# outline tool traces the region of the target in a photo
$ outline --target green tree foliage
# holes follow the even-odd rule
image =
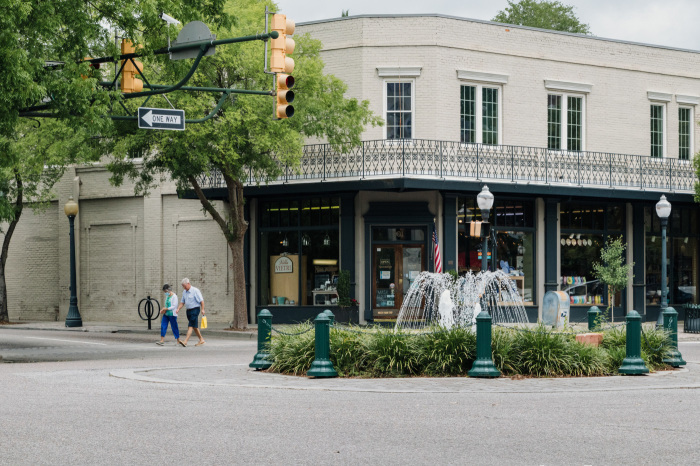
[[[609,295],[607,311],[609,313],[614,305],[614,297],[616,292],[625,288],[627,284],[629,274],[635,263],[625,264],[624,252],[627,246],[622,242],[622,237],[608,239],[605,246],[601,251],[601,262],[596,262],[593,264],[594,276],[602,283],[608,286]]]
[[[115,141],[114,156],[110,168],[113,173],[112,182],[119,184],[127,177],[135,179],[137,191],[144,192],[164,175],[176,181],[181,191],[194,191],[205,210],[219,225],[232,251],[232,267],[234,280],[233,327],[244,328],[248,325],[243,262],[243,241],[248,225],[244,217],[243,189],[249,175],[253,175],[258,182],[264,183],[276,177],[288,166],[293,170],[299,164],[305,137],[324,138],[336,147],[359,144],[362,131],[366,125],[383,123],[369,109],[369,102],[345,98],[346,85],[336,77],[323,74],[323,63],[320,57],[321,43],[306,35],[294,34],[296,45],[294,53],[296,86],[295,115],[287,120],[274,120],[272,96],[240,95],[229,100],[213,119],[201,124],[190,124],[184,132],[140,131],[133,122],[119,125],[120,137]],[[264,73],[264,48],[262,42],[248,42],[218,47],[215,56],[205,58],[189,84],[199,86],[256,90],[269,90],[273,88],[272,78]],[[219,38],[247,36],[263,30],[265,5],[273,12],[277,9],[273,3],[254,0],[239,0],[226,3],[226,10],[236,15],[236,24],[212,28]],[[220,95],[182,91],[167,96],[176,108],[186,109],[187,118],[197,118],[209,114]],[[221,173],[228,202],[221,204],[207,198],[200,176],[214,172]],[[177,82],[190,65],[187,60],[171,63],[164,60],[154,63],[161,82]],[[137,167],[120,155],[133,150],[144,151],[143,165]]]
[[[521,0],[518,2],[508,0],[508,7],[498,13],[491,21],[567,32],[586,34],[591,34],[589,25],[581,22],[573,12],[574,7],[565,5],[558,1]]]
[[[25,204],[37,206],[52,197],[51,190],[67,164],[96,159],[111,148],[114,132],[112,121],[105,117],[121,93],[105,90],[97,85],[103,74],[82,61],[84,57],[114,56],[118,53],[113,38],[115,32],[145,46],[146,51],[165,44],[167,29],[158,14],[164,10],[171,14],[206,20],[222,25],[231,24],[231,16],[222,11],[223,0],[193,0],[186,2],[174,0],[102,0],[96,1],[74,0],[49,1],[33,0],[0,0],[0,224],[4,222],[2,250],[0,257],[0,321],[8,319],[4,268],[12,236]],[[52,118],[20,118],[22,109],[50,114]]]

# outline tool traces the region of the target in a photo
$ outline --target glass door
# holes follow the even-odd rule
[[[375,319],[395,319],[398,315],[404,296],[408,291],[411,285],[418,277],[421,271],[426,270],[425,261],[424,244],[395,244],[393,245],[376,245],[373,249],[373,313]]]

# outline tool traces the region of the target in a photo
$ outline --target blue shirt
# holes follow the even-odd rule
[[[184,303],[186,309],[190,309],[200,307],[200,304],[204,301],[200,290],[194,286],[190,286],[190,290],[183,290],[181,302]]]

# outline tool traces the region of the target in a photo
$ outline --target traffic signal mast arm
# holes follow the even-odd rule
[[[140,76],[146,81],[143,87],[153,89],[149,91],[127,93],[123,94],[123,99],[130,99],[168,93],[178,90],[201,91],[270,95],[274,95],[274,92],[266,91],[248,91],[232,89],[184,87],[195,72],[202,58],[208,49],[212,46],[257,40],[265,41],[278,38],[279,34],[276,30],[268,33],[226,39],[201,41],[185,44],[175,45],[159,49],[153,52],[154,55],[163,54],[185,50],[200,49],[196,59],[186,76],[179,82],[172,86],[149,84],[144,76],[142,71],[134,59],[146,55],[142,53],[134,52],[122,54],[118,57],[105,57],[90,59],[83,61],[95,64],[122,61],[122,65],[113,82],[100,82],[102,86],[110,88],[114,87],[119,76],[123,71],[126,65],[130,61]],[[43,110],[48,110],[52,107],[50,103],[20,109],[19,117],[55,117],[51,114],[37,112]],[[134,119],[137,117],[118,117],[110,115],[112,119]],[[62,64],[48,65],[47,68],[59,68]]]

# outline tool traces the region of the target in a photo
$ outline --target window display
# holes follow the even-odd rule
[[[680,305],[700,302],[697,291],[698,281],[698,244],[700,240],[698,233],[696,208],[674,206],[669,221],[667,229],[667,300],[669,305]],[[661,282],[661,269],[662,257],[660,220],[656,214],[653,206],[646,206],[644,214],[646,238],[645,245],[646,303],[653,306],[660,306],[662,289]]]
[[[535,303],[535,259],[534,202],[529,200],[496,200],[491,213],[492,231],[487,255],[489,270],[501,270],[510,275],[527,306]],[[458,272],[462,274],[470,271],[477,274],[481,269],[482,255],[482,238],[469,236],[470,226],[472,222],[481,220],[481,214],[474,198],[460,198],[458,202],[458,223],[459,227],[458,246]]]
[[[607,239],[623,235],[625,205],[620,203],[608,203],[610,204],[569,201],[560,203],[560,284],[560,290],[568,292],[571,305],[580,305],[607,304],[608,300],[606,287],[596,280],[593,270],[593,263],[601,261],[600,254]],[[620,306],[623,295],[619,291],[615,296],[615,304]]]
[[[305,305],[335,305],[338,298],[334,283],[339,271],[339,198],[312,198],[300,200],[269,201],[261,204],[260,250],[260,289],[258,305],[294,306]]]

